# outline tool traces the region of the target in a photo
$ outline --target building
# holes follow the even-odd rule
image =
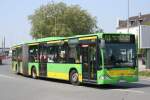
[[[150,14],[146,14],[142,15],[141,14],[140,12],[139,16],[135,16],[129,17],[129,20],[118,20],[117,25],[116,31],[120,33],[129,33],[127,32],[135,34],[136,37],[136,41],[138,45],[138,51],[139,51],[138,53],[142,55],[143,55],[143,52],[139,52],[142,50],[145,52],[146,58],[147,61],[145,62],[150,62]],[[150,63],[146,65],[149,67],[150,69]]]
[[[138,26],[139,24],[143,25],[147,25],[150,26],[150,14],[146,14],[142,15],[141,14],[140,12],[139,16],[137,16],[129,17],[129,27],[132,28]],[[120,29],[127,28],[127,26],[128,20],[118,20],[118,25],[117,29]]]
[[[0,55],[6,54],[4,55],[8,56],[10,49],[11,48],[7,48],[3,49],[5,48],[0,48]]]
[[[128,20],[118,20],[118,24],[116,30],[118,31],[116,32],[123,33],[127,33],[127,32],[135,34],[137,42],[138,42],[138,47],[139,49],[146,48],[150,48],[150,40],[149,42],[150,34],[150,14],[141,15],[141,14],[138,16],[134,16],[129,18],[129,23]],[[128,23],[130,24],[127,24]]]

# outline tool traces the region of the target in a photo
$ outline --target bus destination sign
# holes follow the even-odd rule
[[[113,35],[115,34],[111,35],[113,34],[105,34],[104,36],[104,40],[107,42],[119,42],[126,43],[130,43],[134,41],[134,35],[123,34],[119,34]]]

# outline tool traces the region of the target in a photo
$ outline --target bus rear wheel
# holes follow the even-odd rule
[[[75,85],[79,85],[79,76],[76,70],[72,70],[70,73],[69,78],[71,84]]]
[[[31,77],[35,79],[37,79],[37,75],[35,67],[33,67],[31,71]]]

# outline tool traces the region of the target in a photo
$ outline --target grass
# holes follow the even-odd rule
[[[150,77],[150,71],[148,70],[144,70],[146,71],[141,71],[139,72],[139,76],[141,76]]]

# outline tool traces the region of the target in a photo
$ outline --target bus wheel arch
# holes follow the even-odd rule
[[[71,84],[75,85],[79,85],[80,84],[79,79],[79,74],[76,68],[71,68],[69,72],[69,80]]]
[[[37,71],[35,66],[32,66],[31,69],[31,77],[35,79],[37,79]]]

